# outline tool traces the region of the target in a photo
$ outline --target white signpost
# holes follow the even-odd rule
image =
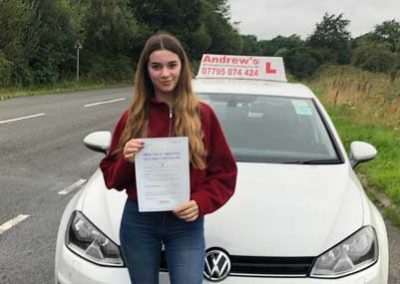
[[[79,81],[79,63],[80,49],[84,48],[83,47],[80,41],[78,39],[76,43],[75,45],[76,46],[74,46],[77,51],[77,67],[76,76],[76,80]]]

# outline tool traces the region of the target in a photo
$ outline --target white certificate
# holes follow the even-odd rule
[[[144,143],[144,147],[135,157],[135,167],[139,210],[140,212],[157,211],[169,211],[174,209],[183,202],[189,201],[190,195],[189,154],[188,137],[170,137],[168,138],[151,138],[141,139]]]

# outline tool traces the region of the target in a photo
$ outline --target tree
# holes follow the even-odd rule
[[[276,52],[275,56],[283,57],[285,64],[285,66],[291,74],[298,78],[306,78],[311,76],[314,72],[320,65],[317,59],[317,55],[315,53],[311,48],[304,46],[299,46],[291,49],[286,48],[282,48]]]
[[[239,33],[234,26],[232,26],[226,16],[222,14],[215,10],[215,6],[211,5],[208,1],[205,1],[205,23],[209,36],[210,34],[211,42],[210,46],[206,52],[220,54],[238,54],[242,51],[243,43],[243,38]]]
[[[129,53],[131,46],[138,32],[138,27],[136,20],[128,6],[128,2],[124,0],[112,0],[108,1],[98,0],[89,0],[85,17],[84,27],[86,34],[84,41],[87,49],[94,53],[106,56],[120,53],[124,55],[130,54]]]
[[[25,84],[24,79],[29,77],[29,82],[31,79],[30,71],[27,66],[30,58],[35,51],[37,50],[39,41],[41,21],[38,12],[38,5],[36,1],[12,0],[2,0],[0,3],[0,51],[2,52],[3,62],[7,62],[7,68],[2,70],[12,70],[12,74],[8,75],[15,81],[16,86],[17,85]]]
[[[163,1],[153,0],[130,0],[129,5],[139,24],[145,26],[148,32],[147,36],[153,33],[162,31],[174,34],[182,43],[191,58],[199,58],[205,51],[210,46],[211,40],[206,24],[206,10],[205,4],[210,5],[202,0],[180,1],[182,0],[167,0]],[[140,47],[145,42],[140,42]],[[135,52],[139,51],[135,47]]]
[[[372,33],[374,32],[368,32],[368,33],[361,35],[355,38],[350,40],[350,48],[353,49],[360,48],[358,47],[369,45],[376,43],[376,36]]]
[[[343,14],[338,15],[338,16],[325,13],[321,22],[316,24],[316,27],[313,33],[307,40],[307,45],[313,48],[318,49],[321,51],[326,50],[333,55],[331,58],[326,58],[327,61],[331,61],[333,63],[346,64],[350,62],[350,49],[349,42],[351,37],[349,32],[347,31],[347,27],[351,21],[343,18]]]
[[[54,84],[60,80],[70,77],[74,73],[76,64],[75,61],[75,54],[74,45],[82,28],[79,21],[79,14],[77,14],[70,0],[40,0],[38,7],[38,11],[41,16],[41,23],[38,49],[32,54],[29,62],[33,75],[34,84]]]
[[[193,0],[189,1],[175,0],[166,0],[162,1],[154,0],[130,0],[129,4],[140,25],[145,25],[151,33],[162,31],[169,32],[177,36],[188,52],[190,58],[198,60],[204,52],[215,53],[238,54],[242,49],[242,39],[238,32],[229,22],[229,5],[227,0]]]
[[[11,62],[5,58],[4,54],[1,51],[0,53],[0,87],[5,87],[11,85],[12,69],[12,62]]]
[[[40,21],[38,18],[38,14],[37,3],[34,1],[12,0],[4,0],[0,2],[0,9],[1,13],[0,22],[0,48],[8,59],[16,63],[26,63],[28,60],[31,54],[38,46],[38,40]]]
[[[400,50],[400,23],[395,21],[396,20],[392,20],[388,21],[384,21],[381,25],[376,25],[373,34],[375,40],[378,41],[383,42],[387,42],[390,46],[391,51],[394,52],[399,52]]]
[[[132,49],[138,38],[142,38],[140,28],[129,6],[128,0],[111,0],[107,1],[101,0],[89,0],[82,11],[84,15],[83,27],[84,31],[84,38],[82,38],[84,55],[81,60],[82,66],[82,70],[90,79],[95,80],[105,79],[110,80],[121,80],[133,77],[133,58]]]
[[[294,34],[288,37],[280,36],[278,36],[270,40],[259,41],[259,48],[262,55],[272,56],[279,50],[283,48],[288,49],[290,49],[302,46],[305,44],[303,40],[301,40],[300,36]]]
[[[205,0],[213,6],[213,11],[214,11],[228,21],[230,20],[230,6],[228,2],[228,0]]]
[[[243,44],[242,47],[241,54],[244,55],[257,55],[260,53],[257,37],[253,35],[242,35]]]

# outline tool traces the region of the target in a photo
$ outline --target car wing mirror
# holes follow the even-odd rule
[[[85,136],[83,140],[84,143],[86,147],[94,151],[99,152],[106,154],[110,146],[111,142],[111,133],[108,131],[96,131],[98,132],[93,132]]]
[[[377,152],[376,148],[372,145],[368,143],[360,141],[353,141],[350,146],[350,161],[353,168],[354,168],[359,164],[363,162],[366,162],[375,158],[377,154]]]

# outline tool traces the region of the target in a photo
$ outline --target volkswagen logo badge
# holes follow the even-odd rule
[[[231,262],[228,254],[223,251],[219,249],[212,249],[206,252],[205,260],[205,264],[204,275],[207,280],[215,282],[221,281],[227,277],[231,269]]]

